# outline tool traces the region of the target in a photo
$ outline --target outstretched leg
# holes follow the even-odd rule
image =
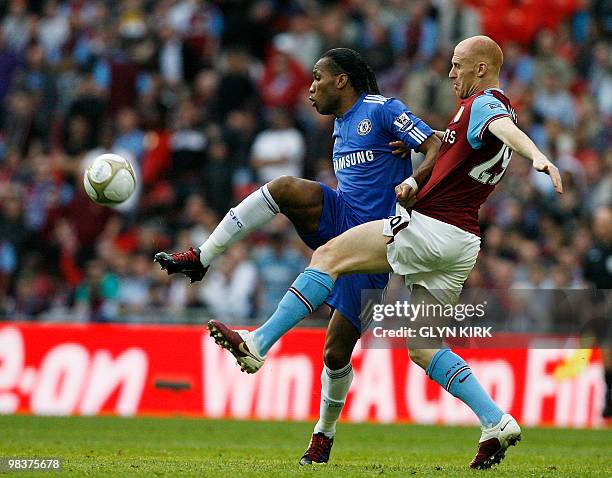
[[[391,268],[386,257],[386,245],[388,238],[382,234],[384,221],[380,220],[360,225],[349,230],[317,249],[313,255],[310,265],[295,281],[281,300],[276,310],[266,322],[253,332],[233,331],[218,321],[209,321],[209,328],[215,341],[234,355],[242,369],[250,373],[256,372],[263,364],[267,352],[278,339],[316,309],[323,304],[333,289],[335,279],[341,275],[363,273],[381,273],[390,272]]]
[[[279,212],[285,214],[290,220],[298,231],[306,233],[316,232],[323,207],[323,192],[320,184],[316,182],[287,176],[282,176],[266,184],[246,198],[235,207],[231,208],[211,235],[199,248],[201,252],[200,258],[204,266],[207,266],[228,247],[268,222]]]
[[[382,234],[383,221],[373,221],[350,229],[319,248],[314,253],[309,266],[296,280],[282,299],[276,311],[263,325],[253,332],[254,342],[259,354],[263,357],[272,345],[289,330],[324,303],[331,292],[335,280],[341,275],[361,273],[382,273],[392,271],[386,256],[386,245],[388,238]]]
[[[317,182],[286,176],[281,176],[257,190],[228,212],[206,241],[199,248],[191,248],[185,252],[171,254],[164,252],[156,253],[155,260],[170,274],[179,272],[188,276],[192,282],[202,280],[211,262],[233,244],[268,222],[278,213],[283,213],[289,218],[299,232],[312,233],[317,231],[323,207],[323,193],[321,185]]]

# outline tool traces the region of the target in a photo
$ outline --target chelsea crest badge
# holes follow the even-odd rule
[[[372,129],[372,124],[370,120],[366,118],[361,121],[358,126],[357,131],[358,129],[358,134],[364,136],[368,134]]]

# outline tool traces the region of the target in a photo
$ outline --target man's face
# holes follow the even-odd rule
[[[313,81],[309,90],[309,99],[318,112],[323,115],[334,114],[338,106],[339,101],[340,91],[337,87],[336,82],[339,75],[333,75],[330,71],[328,58],[322,58],[317,62],[313,68]]]
[[[474,87],[478,80],[477,73],[477,66],[472,58],[467,53],[464,48],[458,46],[455,50],[452,59],[452,65],[449,73],[449,77],[452,81],[454,92],[459,98],[464,99],[470,96],[474,90]]]
[[[605,244],[612,244],[612,209],[602,207],[597,210],[594,215],[593,220],[593,231],[596,238],[600,241]]]

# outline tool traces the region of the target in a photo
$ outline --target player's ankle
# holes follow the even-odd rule
[[[199,253],[199,259],[202,264],[204,267],[208,267],[210,264],[210,260],[207,258],[202,246],[200,246],[196,248]]]
[[[263,339],[258,332],[259,329],[255,329],[254,331],[249,332],[248,337],[248,341],[247,345],[249,346],[249,350],[256,355],[263,359],[266,359],[266,354],[261,352],[264,348],[262,345]]]
[[[217,244],[213,239],[209,237],[209,239],[197,248],[200,252],[199,257],[200,261],[204,267],[209,267],[213,260],[223,253],[225,249],[224,245]]]
[[[336,433],[335,424],[333,427],[325,426],[321,425],[319,421],[315,427],[313,433],[313,434],[322,433],[328,438],[330,439],[334,438],[334,437]]]

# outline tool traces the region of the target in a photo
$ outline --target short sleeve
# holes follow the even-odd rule
[[[467,137],[469,143],[475,150],[480,148],[484,145],[483,137],[488,127],[491,122],[502,117],[511,117],[504,104],[497,98],[491,95],[483,94],[474,100],[472,104],[469,122]]]
[[[411,149],[418,150],[424,141],[433,134],[433,130],[423,121],[412,113],[408,109],[401,101],[395,99],[391,99],[382,105],[379,110],[384,129],[410,147]]]

